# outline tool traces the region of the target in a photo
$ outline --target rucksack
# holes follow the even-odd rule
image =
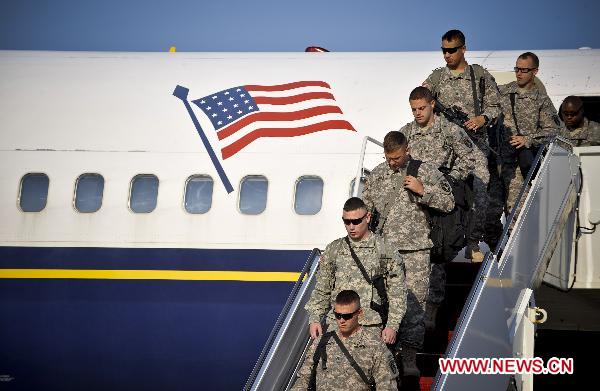
[[[461,249],[466,246],[466,237],[470,227],[472,213],[471,208],[473,201],[472,190],[465,181],[458,180],[444,172],[444,176],[451,187],[455,202],[455,206],[453,210],[447,213],[428,207],[425,210],[430,227],[430,238],[433,243],[430,256],[431,263],[446,263],[452,261]],[[408,164],[407,169],[407,174],[417,178],[419,168],[422,163],[420,160],[411,159]]]

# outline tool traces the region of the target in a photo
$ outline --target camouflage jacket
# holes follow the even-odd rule
[[[548,96],[536,88],[524,92],[520,91],[516,82],[512,82],[508,84],[500,86],[502,108],[504,113],[503,140],[507,143],[511,136],[519,134],[525,136],[526,147],[536,146],[542,144],[550,137],[562,133],[561,127],[561,123],[553,104]],[[515,103],[514,108],[516,119],[516,124],[513,116],[510,98],[510,94],[515,94]],[[508,148],[514,150],[513,146]]]
[[[450,69],[447,67],[438,68],[433,71],[424,82],[423,85],[431,90],[434,94],[439,102],[448,107],[454,106],[458,107],[471,118],[475,118],[475,103],[473,97],[471,78],[469,67],[468,65],[463,72],[456,76],[451,73]],[[490,122],[497,118],[501,112],[500,100],[498,92],[498,88],[494,78],[489,72],[478,65],[473,64],[474,74],[477,79],[475,83],[477,98],[477,103],[480,108],[480,115],[486,115]],[[487,138],[485,132],[479,131],[475,133],[470,132],[469,135],[478,138]],[[480,87],[480,79],[483,78],[485,86],[482,103]]]
[[[370,332],[362,328],[345,340],[341,338],[344,345],[368,378],[374,380],[378,391],[397,390],[396,379],[398,372],[393,356],[389,350],[378,337],[377,333]],[[320,361],[316,368],[316,389],[320,391],[336,390],[369,391],[369,387],[361,378],[339,347],[335,340],[331,337],[325,346],[327,357],[326,369],[324,370]],[[320,339],[314,340],[310,347],[292,390],[299,391],[308,389],[311,373],[314,361],[314,355]]]
[[[447,172],[456,179],[465,180],[469,174],[474,169],[475,163],[475,157],[473,153],[474,144],[463,129],[441,116],[436,115],[433,125],[429,128],[425,129],[414,121],[404,126],[400,130],[408,139],[410,147],[410,153],[413,158],[432,163],[437,167],[447,169]]]
[[[374,286],[367,283],[352,257],[348,246],[343,237],[334,241],[327,246],[321,257],[316,277],[316,283],[310,298],[305,307],[309,315],[309,323],[319,322],[322,316],[327,314],[329,324],[336,324],[333,315],[333,306],[335,298],[340,291],[350,289],[355,291],[359,294],[364,313],[359,322],[363,325],[381,325],[382,321],[379,313],[370,308],[371,300],[381,305],[381,300]],[[386,284],[389,306],[387,326],[397,331],[406,310],[406,290],[404,264],[397,250],[388,245],[384,239],[371,233],[368,238],[358,242],[350,241],[355,252],[371,279],[378,275],[383,275]]]
[[[600,123],[589,120],[585,117],[582,126],[576,129],[572,130],[565,129],[564,134],[566,138],[568,138],[575,147],[586,146],[591,146],[600,145]]]
[[[432,248],[432,243],[429,238],[430,228],[426,214],[426,206],[445,212],[451,211],[454,207],[454,199],[450,185],[443,175],[434,164],[425,162],[419,167],[418,178],[424,185],[424,196],[419,196],[404,188],[403,180],[406,175],[406,167],[396,172],[389,168],[387,162],[383,162],[374,168],[372,172],[367,176],[362,195],[364,201],[371,211],[375,208],[378,212],[383,214],[386,209],[386,203],[391,200],[387,217],[383,222],[383,217],[379,222],[379,228],[383,224],[382,235],[399,250],[407,250],[412,251]]]

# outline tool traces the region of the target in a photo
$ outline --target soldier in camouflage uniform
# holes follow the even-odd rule
[[[464,34],[458,30],[450,30],[442,36],[442,49],[447,66],[442,68],[435,69],[422,85],[431,90],[439,103],[448,108],[455,107],[464,113],[468,118],[462,125],[476,145],[475,154],[477,161],[473,172],[474,176],[473,187],[474,194],[473,211],[473,229],[469,236],[466,257],[479,262],[483,260],[483,255],[478,246],[484,235],[486,211],[489,200],[487,189],[490,178],[487,159],[490,150],[487,138],[487,130],[486,126],[494,122],[501,112],[496,82],[490,73],[477,64],[469,65],[466,61],[464,55],[466,50]]]
[[[568,96],[561,105],[560,112],[566,128],[563,135],[570,140],[574,147],[600,145],[600,123],[592,121],[585,117],[583,102],[579,97],[573,96]]]
[[[504,122],[501,149],[503,157],[502,177],[507,191],[507,210],[512,210],[526,174],[519,171],[518,154],[526,148],[530,148],[533,156],[537,153],[537,148],[553,136],[562,133],[560,120],[550,98],[536,86],[535,79],[539,65],[539,58],[533,53],[527,52],[520,55],[517,59],[515,69],[517,81],[499,87],[501,95],[501,101],[504,114]]]
[[[374,383],[377,390],[397,390],[396,381],[398,373],[395,361],[391,353],[376,335],[370,332],[360,325],[359,319],[364,315],[360,302],[360,298],[356,292],[351,290],[343,290],[336,297],[334,311],[337,327],[335,332],[354,360],[369,381]],[[370,391],[369,387],[351,364],[334,338],[329,338],[315,359],[315,354],[322,337],[314,341],[309,349],[292,390],[308,390],[311,383],[311,378],[314,367],[315,373],[315,388],[320,391],[337,390]]]
[[[387,324],[383,325],[380,315],[368,305],[363,309],[364,314],[361,318],[361,325],[371,327],[379,331],[383,342],[393,344],[396,339],[396,334],[406,310],[406,292],[404,264],[397,250],[380,237],[372,234],[368,229],[370,217],[364,202],[360,198],[352,197],[344,204],[342,216],[351,246],[371,279],[379,274],[384,276],[389,305],[389,310]],[[316,277],[316,285],[305,307],[309,315],[310,333],[313,340],[322,334],[321,318],[327,314],[327,323],[335,326],[333,311],[333,300],[341,290],[353,289],[363,298],[363,302],[381,304],[381,300],[374,286],[368,283],[353,258],[345,238],[340,238],[329,244],[322,255]]]
[[[376,231],[381,235],[401,253],[406,270],[407,302],[407,311],[400,328],[400,337],[402,360],[405,376],[419,376],[419,371],[416,365],[416,351],[422,348],[424,336],[423,314],[429,284],[431,240],[429,238],[430,229],[425,210],[426,206],[447,212],[454,208],[454,200],[449,183],[435,165],[425,162],[421,164],[416,178],[405,173],[411,157],[407,139],[401,132],[391,131],[384,137],[384,153],[387,161],[376,166],[366,179],[362,195],[365,202],[371,211],[376,210],[379,214],[379,220]]]
[[[434,114],[435,101],[430,90],[424,87],[416,87],[409,96],[409,102],[415,120],[405,125],[400,130],[408,139],[412,157],[416,159],[429,162],[458,180],[465,180],[474,168],[476,162],[473,153],[475,146],[464,130],[455,124],[448,121],[445,117]],[[444,298],[446,277],[445,266],[441,264],[431,264],[429,291],[424,320],[426,328],[434,328],[437,310]]]

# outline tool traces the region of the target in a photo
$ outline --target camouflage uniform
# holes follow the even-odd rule
[[[371,301],[382,303],[375,288],[367,282],[350,254],[350,250],[343,237],[334,241],[327,246],[321,257],[316,277],[316,284],[310,298],[305,307],[308,312],[310,323],[319,322],[323,316],[327,313],[327,324],[336,325],[333,310],[336,295],[343,290],[355,290],[360,297],[364,314],[360,321],[361,325],[369,326],[382,325],[380,314],[370,308]],[[406,292],[404,263],[397,250],[387,244],[383,238],[370,234],[369,237],[358,242],[350,241],[353,249],[370,277],[382,274],[385,278],[389,304],[389,310],[387,326],[393,329],[397,330],[406,311]]]
[[[407,311],[400,328],[400,343],[419,350],[422,346],[424,336],[423,313],[429,284],[431,239],[429,239],[430,227],[423,207],[428,206],[449,213],[454,207],[454,200],[449,183],[435,165],[425,162],[419,167],[418,178],[424,185],[424,196],[418,196],[403,187],[403,180],[406,175],[406,166],[397,172],[389,168],[387,162],[383,162],[373,169],[366,180],[362,195],[363,199],[371,211],[375,208],[381,213],[385,210],[387,200],[391,200],[387,219],[380,221],[378,229],[388,242],[400,251],[406,269]]]
[[[576,129],[572,130],[566,129],[564,133],[565,138],[569,139],[574,147],[600,145],[600,123],[588,120],[588,119],[584,117],[582,126]]]
[[[476,116],[475,104],[473,96],[470,71],[468,65],[463,72],[456,76],[453,75],[448,67],[439,68],[434,70],[425,81],[423,85],[432,91],[440,103],[447,107],[457,106],[472,119]],[[476,164],[473,172],[474,176],[473,187],[474,194],[473,211],[473,230],[469,238],[473,241],[479,241],[483,239],[486,219],[486,211],[489,200],[487,189],[489,178],[487,158],[489,151],[486,128],[484,127],[474,132],[466,129],[467,133],[478,147],[475,151]],[[481,107],[480,115],[485,115],[491,123],[499,116],[501,111],[497,86],[495,81],[491,74],[477,65],[473,65],[476,82],[477,104]],[[484,79],[485,85],[483,100],[480,95],[480,78]],[[481,73],[481,77],[477,75]]]
[[[550,137],[564,132],[561,128],[561,124],[555,108],[548,96],[535,87],[530,90],[519,89],[516,81],[500,86],[501,100],[504,116],[504,123],[502,134],[501,150],[503,163],[502,176],[507,193],[507,210],[512,210],[519,192],[523,184],[523,178],[519,171],[517,160],[517,150],[509,144],[510,137],[514,135],[521,135],[525,137],[526,148],[539,147]],[[517,123],[516,125],[512,112],[510,94],[515,94],[515,103],[514,107]]]
[[[476,162],[473,153],[475,146],[464,130],[444,117],[436,115],[433,124],[428,128],[424,128],[414,121],[399,129],[407,137],[410,147],[410,153],[413,158],[431,163],[438,167],[443,168],[453,177],[464,181],[474,168]],[[442,264],[432,264],[429,285],[429,292],[427,301],[434,304],[439,304],[443,301],[445,290],[445,270]]]
[[[393,356],[376,334],[368,332],[361,328],[345,340],[340,337],[344,345],[368,378],[375,381],[377,390],[397,390],[396,381],[398,371]],[[325,349],[327,357],[326,369],[323,369],[320,361],[316,368],[316,390],[337,390],[370,391],[369,386],[363,381],[339,347],[332,336],[327,342]],[[296,391],[308,390],[315,351],[321,338],[313,342],[307,353],[306,358],[298,373],[298,377],[292,389]]]

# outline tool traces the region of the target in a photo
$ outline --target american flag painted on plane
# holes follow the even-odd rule
[[[336,103],[329,84],[322,81],[299,81],[280,85],[247,85],[230,88],[193,101],[206,115],[210,120],[217,133],[218,138],[223,144],[221,151],[223,160],[229,158],[257,139],[263,137],[294,137],[325,130],[344,130],[355,131],[354,127],[344,119],[342,111]]]

